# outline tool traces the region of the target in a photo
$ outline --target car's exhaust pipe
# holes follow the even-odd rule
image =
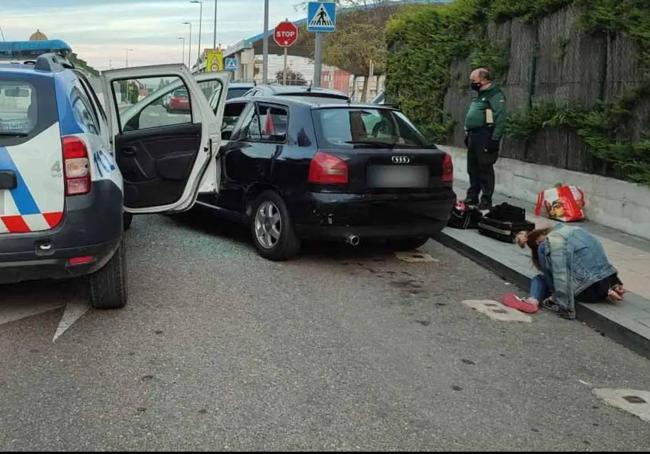
[[[350,234],[346,239],[346,243],[350,245],[355,247],[359,245],[360,243],[360,238],[356,235]]]

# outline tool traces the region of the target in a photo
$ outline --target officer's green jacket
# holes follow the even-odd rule
[[[491,126],[486,123],[486,109],[493,109],[494,125],[491,139],[500,140],[505,130],[506,117],[505,98],[503,93],[500,88],[493,84],[491,87],[485,90],[479,91],[478,95],[471,103],[465,119],[465,129],[468,130],[479,128],[485,126]]]

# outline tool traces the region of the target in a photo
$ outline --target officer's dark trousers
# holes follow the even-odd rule
[[[479,196],[482,192],[481,199],[491,202],[495,184],[495,178],[494,165],[498,158],[498,152],[487,152],[485,151],[491,132],[487,127],[469,131],[468,140],[467,170],[470,178],[470,187],[467,192],[467,199],[475,202],[479,202]]]

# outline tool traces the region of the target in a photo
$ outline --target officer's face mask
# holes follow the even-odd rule
[[[471,81],[470,86],[471,90],[473,90],[477,92],[480,91],[480,90],[482,86],[480,82]]]

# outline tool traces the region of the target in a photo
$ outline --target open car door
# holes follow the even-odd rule
[[[186,210],[192,207],[196,199],[200,183],[220,146],[220,125],[199,84],[185,66],[178,64],[127,68],[103,72],[104,93],[111,127],[112,148],[124,179],[124,199],[125,210],[135,214]],[[222,104],[226,100],[224,95],[217,104]]]
[[[231,76],[231,72],[212,72],[194,74],[195,79],[199,85],[204,95],[207,99],[214,114],[219,128],[220,146],[222,141],[221,129],[222,129],[225,107],[225,103],[227,99],[229,81]],[[217,193],[219,188],[221,173],[221,158],[218,150],[209,163],[208,168],[200,184],[199,193]]]

